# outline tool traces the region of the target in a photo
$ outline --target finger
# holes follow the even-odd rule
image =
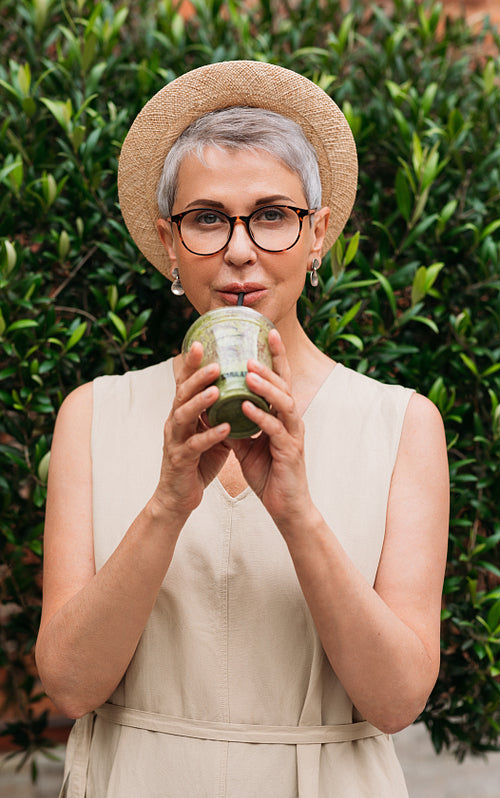
[[[244,413],[249,419],[259,426],[262,432],[270,438],[275,445],[280,438],[283,438],[281,446],[284,446],[284,435],[288,438],[288,434],[285,429],[283,422],[275,416],[259,408],[250,401],[243,401],[241,406]]]
[[[274,329],[270,331],[268,339],[273,365],[273,371],[280,375],[289,385],[291,381],[291,372],[285,348],[278,330]]]
[[[184,379],[200,367],[203,357],[203,347],[201,342],[195,341],[190,347],[188,351],[182,356],[181,363],[180,374]]]
[[[171,422],[173,436],[175,440],[185,439],[188,435],[192,435],[199,426],[199,420],[201,415],[205,413],[215,402],[219,395],[219,391],[217,387],[212,385],[197,393],[193,396],[173,406],[170,418]]]
[[[248,374],[255,373],[259,375],[263,378],[282,390],[289,391],[289,385],[287,381],[277,373],[259,361],[252,359],[248,361],[247,368]]]
[[[187,439],[185,444],[188,455],[191,459],[196,460],[203,454],[226,439],[230,432],[230,424],[225,422],[215,427],[212,427],[202,432],[199,432]]]
[[[215,382],[220,373],[220,366],[216,363],[212,363],[202,367],[197,367],[195,371],[191,371],[189,366],[183,373],[181,372],[176,382],[176,395],[174,401],[174,407],[181,405],[189,400]]]
[[[195,340],[187,352],[183,353],[180,359],[180,364],[177,377],[177,382],[183,382],[200,369],[203,359],[203,345]]]
[[[253,392],[265,399],[272,408],[272,412],[265,415],[275,415],[281,420],[290,434],[295,436],[300,434],[302,422],[296,408],[295,402],[283,380],[279,386],[273,383],[254,372],[249,372],[247,376],[247,385]]]
[[[280,335],[277,330],[271,330],[269,334],[269,347],[272,359],[272,370],[259,361],[253,359],[248,362],[248,369],[256,371],[266,378],[278,384],[279,378],[289,387],[291,384],[291,371],[285,349]]]

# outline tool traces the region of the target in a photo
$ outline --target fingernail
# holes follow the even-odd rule
[[[248,362],[251,367],[256,370],[262,371],[264,367],[262,363],[258,360],[250,359]]]

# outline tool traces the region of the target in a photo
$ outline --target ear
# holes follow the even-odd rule
[[[177,266],[177,260],[172,231],[172,227],[170,223],[163,218],[158,219],[156,224],[159,237],[170,259],[172,270]]]
[[[316,212],[313,217],[311,249],[310,249],[308,261],[308,268],[311,268],[312,261],[316,258],[321,261],[321,254],[324,240],[328,226],[330,215],[330,208],[325,206]]]

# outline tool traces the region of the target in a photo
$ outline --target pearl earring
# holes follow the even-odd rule
[[[312,287],[317,287],[319,283],[319,278],[317,272],[321,265],[321,263],[316,257],[312,263],[310,274],[310,283]]]
[[[174,279],[171,285],[171,292],[177,296],[181,296],[185,293],[179,276],[179,272],[176,266],[172,271],[172,276]]]

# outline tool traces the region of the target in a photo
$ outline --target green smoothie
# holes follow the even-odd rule
[[[203,315],[193,323],[187,332],[182,345],[182,351],[186,354],[194,341],[199,341],[203,346],[204,351],[202,365],[217,362],[221,370],[220,376],[215,383],[219,389],[219,399],[208,411],[208,422],[212,426],[228,421],[231,426],[230,438],[246,438],[258,432],[259,428],[244,415],[241,408],[242,402],[248,399],[265,411],[269,410],[267,402],[249,390],[246,384],[247,365],[248,359],[256,359],[272,369],[272,359],[268,344],[269,331],[275,327],[266,317],[251,308],[240,306],[233,306],[215,309]]]

